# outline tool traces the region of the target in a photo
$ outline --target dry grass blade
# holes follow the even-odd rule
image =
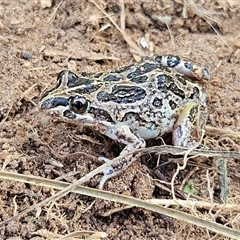
[[[144,52],[140,49],[137,45],[125,32],[125,28],[123,23],[121,23],[122,29],[121,29],[108,13],[98,4],[97,5],[96,1],[92,0],[92,3],[107,17],[116,28],[121,34],[126,42],[127,42],[130,47],[136,53],[142,56],[145,56]],[[123,15],[122,18],[123,19],[124,19]],[[121,10],[124,11],[124,9]]]
[[[96,240],[107,237],[107,234],[103,232],[86,231],[77,231],[70,233],[60,238],[59,240],[67,240],[80,239],[76,237],[82,237],[84,236],[85,238],[85,235],[90,235],[86,238],[83,239],[90,240]]]
[[[121,10],[120,21],[121,31],[125,33],[125,16],[126,18],[125,13],[125,9],[124,0],[120,0],[120,6]]]
[[[186,200],[176,199],[178,200],[170,199],[151,199],[145,201],[159,205],[166,206],[180,206],[186,208],[191,208],[195,207],[201,209],[211,209],[215,210],[224,209],[228,209],[229,211],[240,212],[240,206],[237,204],[229,204],[231,203],[223,204],[215,203],[205,201],[197,200]]]
[[[215,136],[219,136],[223,137],[222,136],[234,138],[240,138],[240,132],[238,131],[234,131],[230,129],[224,128],[219,128],[208,126],[205,127],[207,134],[211,134]]]
[[[184,155],[183,161],[183,165],[181,166],[180,167],[179,163],[176,171],[172,178],[171,183],[171,187],[172,191],[173,199],[176,199],[175,196],[174,188],[175,190],[174,183],[176,178],[179,172],[180,171],[185,169],[187,165],[188,158],[187,156],[201,144],[205,131],[203,131],[201,137],[200,141],[194,146],[188,150],[186,152]]]
[[[207,19],[220,24],[220,20],[216,18],[212,17],[217,14],[221,14],[222,13],[214,12],[210,11],[203,8],[198,7],[194,1],[192,0],[185,0],[184,3],[185,8],[188,9],[188,10],[193,12],[200,17],[204,18],[206,21]],[[187,12],[187,10],[184,10],[184,12]],[[185,17],[187,17],[186,15]]]
[[[186,13],[187,11],[188,10],[193,12],[197,15],[205,20],[214,31],[219,37],[224,44],[229,47],[227,43],[224,40],[220,34],[214,27],[210,22],[211,21],[216,22],[220,24],[220,20],[216,18],[213,17],[213,15],[220,14],[216,12],[212,12],[202,8],[199,8],[193,0],[184,0],[184,8],[183,13]],[[186,15],[185,17],[187,17]]]
[[[61,0],[63,1],[60,1],[56,7],[51,15],[46,22],[47,23],[49,23],[55,16],[57,11],[63,2],[65,0]]]
[[[143,208],[172,217],[176,219],[181,220],[194,225],[205,228],[216,233],[218,233],[233,239],[238,239],[238,236],[240,236],[240,231],[234,230],[230,228],[217,223],[207,221],[197,217],[176,210],[163,207],[155,205],[156,204],[149,203],[143,200],[110,192],[81,186],[77,186],[73,192],[79,193],[80,194],[103,199],[111,201],[114,201],[133,206]],[[68,183],[51,180],[33,176],[27,176],[19,174],[1,171],[0,172],[0,178],[5,179],[9,179],[36,185],[46,187],[52,187],[58,189],[65,189],[69,188]],[[0,227],[9,222],[9,219],[0,223]],[[14,218],[15,219],[22,215],[21,213],[17,215],[11,218],[11,220]],[[37,206],[38,204],[34,205]]]
[[[218,159],[218,162],[220,174],[221,190],[220,197],[223,203],[226,203],[227,201],[229,191],[228,180],[227,168],[227,164],[226,160],[222,159]]]

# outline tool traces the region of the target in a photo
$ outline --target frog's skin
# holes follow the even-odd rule
[[[82,74],[78,76],[69,70],[62,71],[58,76],[58,81],[56,86],[43,94],[40,101],[40,105],[42,109],[51,110],[66,119],[77,122],[98,131],[116,141],[125,144],[125,147],[119,155],[125,155],[135,149],[141,148],[145,147],[145,140],[159,137],[166,133],[172,132],[173,145],[188,147],[193,146],[199,138],[201,131],[205,125],[207,112],[204,82],[209,79],[209,73],[207,69],[174,56],[156,56],[149,58],[145,58],[139,63],[133,64],[113,71],[102,73]],[[104,171],[104,175],[100,183],[100,188],[102,188],[106,180],[120,173],[128,167],[131,163],[137,159],[138,155],[128,155],[119,160]]]

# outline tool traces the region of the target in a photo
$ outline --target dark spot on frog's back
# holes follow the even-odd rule
[[[111,101],[111,94],[109,94],[109,93],[104,91],[100,91],[97,95],[97,100],[101,102],[107,102]]]
[[[156,56],[155,59],[157,62],[161,63],[162,61],[162,56]]]
[[[102,80],[107,81],[119,81],[120,79],[120,78],[114,75],[109,75]]]
[[[136,122],[141,122],[144,120],[142,119],[141,118],[138,113],[131,112],[127,112],[129,113],[126,113],[122,119],[122,122],[124,122],[128,121],[133,122],[138,121]]]
[[[173,100],[169,100],[169,104],[172,110],[174,110],[177,106],[177,105]]]
[[[149,72],[155,69],[159,68],[159,64],[148,63],[145,63],[140,67],[144,68],[144,72]]]
[[[69,88],[72,87],[84,85],[88,85],[94,82],[92,81],[94,80],[91,80],[88,78],[81,77],[71,73],[69,73],[68,76],[68,81],[67,85]]]
[[[157,77],[157,81],[158,85],[168,84],[172,82],[173,82],[173,81],[172,77],[166,74],[159,74]]]
[[[177,85],[174,83],[172,83],[169,87],[169,91],[171,91],[174,95],[178,96],[183,99],[185,99],[186,95],[185,97],[185,92],[181,89],[179,89]]]
[[[200,94],[200,90],[196,87],[194,87],[193,90],[194,94],[200,95],[198,94]]]
[[[189,82],[189,78],[188,80],[187,77],[184,76],[179,74],[175,74],[175,76],[176,80],[177,80],[184,85],[188,84],[187,83],[187,79]]]
[[[97,95],[97,97],[98,101],[103,102],[108,102],[110,101],[115,102],[120,104],[124,104],[133,103],[140,100],[145,98],[146,94],[146,91],[143,89],[139,87],[122,85],[118,86],[116,84],[113,88],[111,93],[110,93],[103,91],[99,92]]]
[[[84,85],[81,87],[74,89],[71,91],[68,92],[71,94],[77,94],[75,93],[82,94],[89,94],[98,90],[102,85],[102,84],[88,84]]]
[[[137,77],[143,74],[143,72],[138,68],[133,72],[129,73],[126,77],[129,79]]]
[[[161,108],[163,106],[162,99],[161,99],[157,97],[155,97],[152,104],[153,104],[153,106],[157,108]]]
[[[133,71],[127,75],[127,77],[128,79],[135,78],[144,74],[145,73],[151,72],[152,71],[156,69],[161,69],[162,67],[163,66],[159,64],[149,63],[145,62],[145,63],[141,65],[137,68],[135,69],[137,70]]]
[[[169,87],[173,82],[172,77],[165,74],[161,74],[157,76],[157,87],[160,92],[166,93],[168,91]]]
[[[139,84],[144,83],[147,81],[148,77],[146,76],[141,76],[133,78],[132,77],[131,81]]]
[[[178,87],[175,83],[172,77],[165,74],[161,74],[157,76],[157,87],[160,92],[165,93],[169,92],[170,90],[174,95],[178,96],[183,99],[185,98],[185,94],[183,90]]]

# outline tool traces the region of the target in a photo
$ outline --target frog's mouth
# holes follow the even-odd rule
[[[86,116],[85,118],[83,112],[75,112],[73,108],[71,108],[71,103],[69,99],[69,98],[58,96],[54,96],[40,102],[40,107],[41,109],[50,111],[51,113],[55,113],[60,116],[64,118],[67,118],[73,120],[79,120],[80,117],[82,119],[80,120],[86,119]]]

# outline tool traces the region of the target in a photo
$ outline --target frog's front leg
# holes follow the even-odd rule
[[[180,113],[176,121],[174,126],[172,135],[173,143],[176,146],[192,147],[199,139],[200,141],[200,134],[205,125],[206,115],[206,108],[200,104],[196,102],[192,101],[185,105],[181,112]]]
[[[109,130],[108,131],[106,135],[113,139],[126,145],[126,147],[124,148],[120,154],[120,156],[123,156],[132,151],[135,149],[143,148],[146,145],[145,140],[133,133],[131,130],[128,126],[123,124],[118,124],[120,125],[117,125],[113,128]],[[122,158],[113,164],[109,167],[106,168],[103,172],[104,175],[100,182],[99,187],[101,189],[102,189],[106,181],[111,178],[121,173],[121,172],[125,170],[137,159],[140,154],[136,154],[134,155],[128,155]],[[105,157],[103,159],[106,161]]]

